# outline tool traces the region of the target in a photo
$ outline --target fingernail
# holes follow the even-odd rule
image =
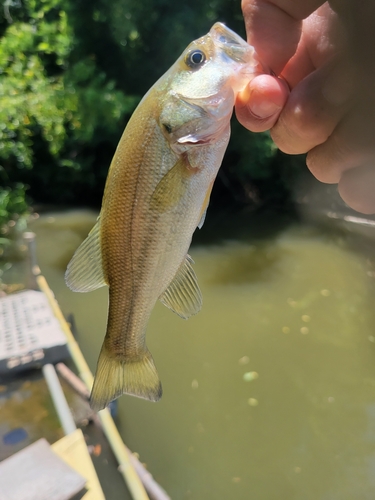
[[[275,103],[271,101],[260,101],[258,102],[253,102],[251,105],[250,110],[251,112],[256,118],[261,119],[265,119],[270,117],[280,111],[281,107]]]

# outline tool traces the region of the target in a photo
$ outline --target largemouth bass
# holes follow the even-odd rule
[[[203,225],[212,187],[229,140],[230,132],[230,121],[236,96],[260,69],[252,47],[235,33],[220,23],[216,23],[208,34],[191,43],[174,64],[145,95],[129,121],[119,143],[109,170],[100,214],[96,224],[69,263],[66,274],[66,283],[73,291],[88,292],[105,285],[109,285],[109,306],[107,330],[99,358],[91,396],[91,407],[96,410],[104,408],[112,400],[125,393],[154,401],[160,400],[162,387],[151,355],[145,343],[146,326],[157,299],[185,320],[201,309],[202,297],[188,252],[194,230]]]

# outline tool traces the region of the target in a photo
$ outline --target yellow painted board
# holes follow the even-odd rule
[[[77,429],[73,432],[65,436],[53,444],[51,446],[52,450],[71,467],[85,478],[87,479],[86,487],[89,491],[84,495],[83,500],[105,500],[105,498],[102,490],[93,464],[81,429]]]
[[[107,438],[119,464],[119,471],[123,476],[125,481],[134,500],[150,500],[142,483],[131,462],[128,450],[123,442],[119,433],[107,408],[97,413],[102,423],[103,430]],[[72,358],[81,378],[84,382],[90,391],[93,383],[93,376],[81,351],[76,340],[73,335],[68,324],[65,319],[55,298],[43,275],[38,275],[36,278],[39,289],[45,293],[54,312],[66,336],[70,353]]]

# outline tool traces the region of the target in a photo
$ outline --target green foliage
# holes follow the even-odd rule
[[[26,190],[24,185],[20,184],[16,184],[13,188],[4,188],[0,187],[0,228],[2,228],[7,222],[13,218],[18,218],[19,215],[23,215],[27,214],[28,210],[28,205],[26,201]]]
[[[112,132],[116,130],[115,126],[122,118],[123,114],[134,108],[138,101],[137,97],[124,95],[121,91],[116,90],[114,81],[108,81],[104,72],[99,72],[94,60],[87,58],[72,65],[65,75],[66,87],[66,92],[75,97],[76,106],[74,116],[72,109],[71,112],[70,130],[74,130],[73,139],[77,141],[88,142],[94,138],[97,128],[108,129]]]
[[[193,0],[184,3],[165,0],[30,0],[6,0],[0,12],[0,169],[5,175],[6,185],[28,184],[30,196],[38,202],[99,205],[109,164],[126,122],[137,103],[150,86],[164,73],[190,41],[207,32],[215,21],[223,21],[244,37],[243,21],[239,0]],[[287,192],[287,183],[282,181],[281,170],[288,169],[283,158],[280,166],[280,156],[267,134],[251,134],[234,122],[232,139],[219,177],[223,180],[215,200],[220,203],[222,191],[230,201],[245,203],[271,199]],[[20,188],[15,188],[14,199],[20,199]],[[13,196],[8,187],[2,196]],[[21,202],[15,210],[25,210]],[[10,214],[9,203],[4,210]]]
[[[237,175],[240,180],[244,180],[250,175],[255,180],[260,179],[264,179],[270,176],[273,161],[277,153],[277,149],[268,133],[257,134],[253,134],[242,128],[236,120],[232,124],[231,152],[232,162],[228,169],[233,174]]]
[[[14,4],[8,13],[8,19],[2,19],[0,25],[0,135],[0,166],[6,174],[9,183],[23,181],[30,185],[31,194],[40,201],[74,202],[74,197],[68,195],[70,182],[78,184],[82,191],[86,176],[84,154],[88,144],[106,140],[115,144],[116,138],[111,138],[123,125],[123,116],[134,108],[137,98],[124,95],[96,64],[95,59],[88,55],[83,59],[75,61],[72,56],[75,43],[74,33],[69,25],[66,5],[58,0],[26,0],[21,4]]]
[[[45,14],[55,8],[58,3],[56,0],[40,3],[38,11],[36,1],[25,1],[25,7],[29,15],[28,22],[20,21],[9,25],[0,41],[0,145],[1,159],[9,161],[19,167],[33,167],[33,137],[38,131],[46,142],[52,155],[56,155],[61,148],[65,137],[66,106],[71,104],[71,99],[67,99],[61,76],[47,74],[46,56],[54,54],[55,67],[63,66],[64,59],[69,52],[69,36],[65,12],[56,12],[55,19],[49,23],[45,19]]]

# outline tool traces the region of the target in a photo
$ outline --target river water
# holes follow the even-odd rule
[[[119,427],[126,444],[138,453],[154,476],[175,500],[191,499],[196,500],[363,500],[375,497],[375,251],[343,232],[283,221],[270,226],[269,220],[246,224],[234,215],[225,221],[220,220],[202,229],[201,235],[209,240],[194,245],[191,251],[203,296],[203,310],[186,322],[160,304],[156,306],[148,326],[147,340],[163,383],[164,393],[162,401],[156,404],[126,396],[119,399]],[[64,312],[74,314],[82,350],[93,370],[105,332],[108,290],[103,289],[87,294],[75,294],[66,288],[63,278],[64,270],[73,252],[92,227],[97,214],[81,211],[43,215],[31,226],[37,235],[39,263]]]

